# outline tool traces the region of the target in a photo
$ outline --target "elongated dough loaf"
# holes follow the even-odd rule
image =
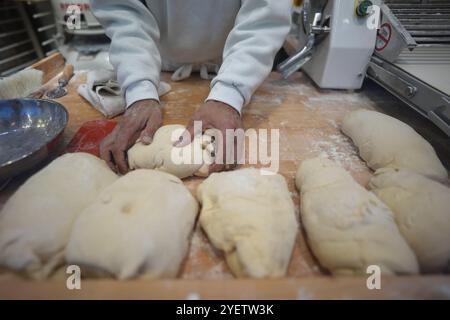
[[[177,275],[180,265],[186,254],[190,237],[198,211],[198,203],[178,177],[160,171],[140,169],[127,174],[105,189],[90,206],[83,211],[75,222],[66,251],[66,259],[68,263],[79,265],[85,274],[112,275],[120,279],[126,279],[142,275],[148,278],[173,277]]]
[[[236,276],[260,278],[269,277],[280,277],[285,276],[297,234],[298,225],[295,215],[295,209],[284,178],[280,175],[264,176],[256,169],[243,169],[237,171],[218,173],[213,174],[198,187],[197,196],[202,205],[200,217],[200,223],[214,246],[224,252],[229,267]]]
[[[379,169],[371,180],[369,185],[377,196],[389,206],[394,213],[400,231],[416,254],[420,265],[421,271],[426,272],[450,272],[450,188],[416,173],[407,170]]]
[[[343,132],[350,137],[358,148],[360,156],[366,161],[369,167],[375,170],[386,167],[397,168],[405,168],[421,174],[442,179],[447,179],[449,174],[440,161],[431,145],[408,125],[392,117],[378,112],[366,110],[358,110],[351,113],[345,117],[342,128]]]
[[[202,176],[207,176],[209,165],[205,162],[210,161],[209,153],[204,144],[207,140],[200,136],[195,137],[192,143],[182,148],[176,148],[172,145],[178,140],[174,138],[180,136],[184,131],[185,127],[181,125],[167,125],[158,129],[154,136],[153,142],[149,145],[145,145],[138,141],[128,152],[128,161],[131,169],[154,169],[166,172],[174,175],[182,179],[193,175]]]
[[[61,156],[26,181],[8,201],[5,205],[0,215],[0,265],[20,271],[24,271],[37,278],[45,277],[59,264],[64,260],[63,252],[66,245],[73,222],[78,214],[107,186],[115,181],[117,177],[108,167],[105,162],[94,156],[84,153],[74,153]]]
[[[296,180],[297,186],[301,192],[301,220],[305,228],[310,247],[322,266],[335,275],[364,275],[368,266],[373,265],[379,266],[383,274],[412,274],[418,272],[418,265],[415,255],[401,235],[395,223],[392,212],[372,193],[360,186],[347,171],[327,159],[319,158],[313,158],[302,162],[297,173]]]

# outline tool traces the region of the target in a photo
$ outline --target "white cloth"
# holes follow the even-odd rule
[[[214,71],[203,66],[211,64],[221,66],[211,83],[211,91],[207,99],[220,101],[230,105],[239,111],[249,102],[253,93],[270,73],[275,55],[282,45],[290,29],[292,1],[288,0],[173,0],[169,1],[109,0],[91,0],[93,12],[105,29],[107,34],[112,40],[110,51],[110,60],[117,71],[119,84],[125,92],[127,107],[139,99],[158,99],[157,89],[160,79],[160,71],[177,71],[174,79],[182,79],[197,69],[203,77],[210,78],[209,72]]]
[[[203,64],[199,65],[187,64],[176,69],[172,75],[171,80],[176,81],[180,81],[186,79],[190,77],[193,71],[198,71],[202,79],[207,80],[212,80],[219,71],[219,66],[216,64]]]
[[[106,118],[112,118],[122,113],[126,110],[126,103],[119,85],[116,79],[115,72],[110,70],[94,70],[87,73],[87,77],[86,84],[83,84],[78,87],[78,93],[89,102],[92,106],[103,114]],[[170,85],[164,82],[161,82],[157,92],[160,97],[168,93],[171,89]]]

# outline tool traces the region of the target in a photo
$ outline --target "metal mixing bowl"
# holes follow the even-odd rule
[[[56,102],[48,100],[30,99],[14,99],[12,100],[0,100],[0,181],[5,180],[30,169],[45,159],[58,143],[67,124],[68,120],[68,114],[66,109],[60,104]]]

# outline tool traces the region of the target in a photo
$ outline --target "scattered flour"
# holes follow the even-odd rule
[[[280,106],[283,102],[283,97],[278,95],[273,94],[271,95],[259,95],[257,94],[252,97],[252,101],[254,102],[261,103],[269,104],[275,107],[276,106]]]
[[[193,92],[189,89],[185,88],[182,88],[178,89],[174,91],[171,92],[178,94],[190,93]]]
[[[188,258],[191,262],[193,271],[188,272],[182,276],[186,279],[232,279],[233,277],[231,273],[227,269],[225,261],[222,257],[217,257],[217,255],[212,247],[201,233],[201,229],[197,227],[194,232],[191,242],[189,256]],[[204,262],[201,257],[205,255],[205,252],[210,257],[214,264],[205,271]]]
[[[201,298],[199,294],[197,293],[189,293],[186,298],[186,300],[200,300]]]
[[[358,171],[358,172],[367,170],[367,168],[359,157],[357,150],[353,145],[350,139],[342,134],[334,134],[326,137],[322,137],[318,139],[312,141],[312,151],[319,156],[327,158],[334,161],[341,166],[348,169],[352,171]]]
[[[300,300],[312,300],[314,299],[313,295],[310,294],[305,288],[301,287],[299,287],[297,293],[297,299]]]

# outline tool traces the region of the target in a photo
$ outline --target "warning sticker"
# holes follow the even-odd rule
[[[381,51],[385,49],[389,43],[391,39],[392,33],[392,28],[390,24],[388,23],[384,23],[380,28],[377,35],[376,44],[375,48],[377,51]]]

